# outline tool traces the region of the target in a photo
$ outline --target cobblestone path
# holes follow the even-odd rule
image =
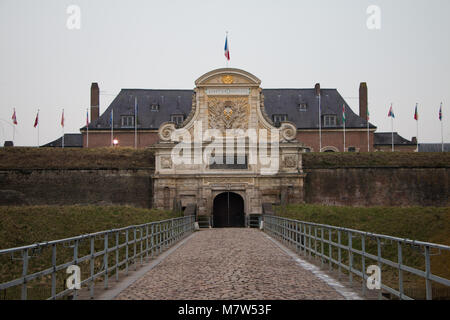
[[[334,289],[308,271],[302,268],[275,244],[266,237],[264,233],[256,229],[240,228],[202,230],[132,285],[120,293],[116,299],[172,299],[176,300],[183,299],[262,299],[285,300],[310,299],[344,299]]]

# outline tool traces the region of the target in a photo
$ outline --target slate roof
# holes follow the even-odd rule
[[[374,133],[374,145],[391,145],[392,143],[392,133],[390,132],[377,132],[379,133]],[[411,141],[406,139],[401,136],[396,132],[394,132],[394,145],[417,145]]]
[[[138,129],[158,129],[162,123],[170,120],[172,114],[183,114],[186,118],[191,110],[193,90],[164,90],[142,89],[122,89],[110,105],[96,121],[89,124],[89,130],[104,130],[110,128],[110,118],[111,110],[114,110],[114,130],[121,130],[121,116],[128,115],[134,115],[134,100],[137,96],[138,110]],[[318,129],[318,100],[312,87],[311,89],[263,89],[265,107],[267,115],[272,119],[273,114],[287,114],[287,120],[296,124],[298,129]],[[321,103],[322,115],[336,115],[336,128],[342,128],[342,104],[346,104],[346,128],[367,128],[367,122],[354,113],[336,89],[321,89]],[[307,111],[299,111],[299,103],[307,103]],[[159,111],[151,111],[152,104],[159,105]],[[377,127],[369,123],[371,129]]]
[[[288,120],[296,124],[298,129],[319,129],[319,115],[318,98],[315,93],[315,89],[263,89],[265,109],[270,118],[275,114],[288,114]],[[336,115],[336,128],[342,128],[343,124],[342,119],[342,107],[345,103],[346,116],[346,120],[345,124],[346,128],[367,128],[367,121],[355,114],[336,89],[321,89],[321,115]],[[306,111],[299,111],[299,103],[306,103],[307,107]],[[369,123],[369,128],[376,128],[375,126]],[[325,129],[322,121],[322,128]]]
[[[64,147],[82,147],[82,134],[78,133],[71,133],[67,134],[64,134]],[[44,147],[62,147],[62,137],[59,138],[47,144],[41,146]]]
[[[442,152],[442,147],[441,143],[419,143],[419,152]],[[450,152],[450,143],[444,143],[444,152]]]

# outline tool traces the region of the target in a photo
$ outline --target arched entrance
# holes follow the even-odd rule
[[[218,195],[214,198],[213,209],[213,227],[245,227],[244,199],[238,194],[233,192],[223,192]]]

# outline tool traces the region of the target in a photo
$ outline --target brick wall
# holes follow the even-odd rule
[[[356,147],[356,150],[362,152],[367,152],[367,131],[362,130],[358,131],[352,131],[348,130],[350,131],[346,131],[346,148],[352,147]],[[343,152],[343,142],[344,144],[343,132],[341,131],[322,130],[322,148],[328,147],[332,147],[336,148],[338,152]],[[319,131],[304,131],[300,130],[297,134],[297,140],[303,143],[308,147],[311,147],[313,152],[319,152]],[[374,135],[372,130],[369,134],[370,152],[374,151],[373,148],[373,143]]]
[[[111,132],[100,132],[90,131],[89,134],[89,148],[102,147],[111,146]],[[144,148],[149,146],[158,142],[159,138],[157,131],[153,132],[138,132],[137,138],[138,148]],[[114,138],[119,140],[119,146],[126,147],[134,147],[135,141],[134,131],[130,132],[114,131],[113,134]],[[87,136],[85,132],[83,132],[83,147],[86,147],[87,143]]]

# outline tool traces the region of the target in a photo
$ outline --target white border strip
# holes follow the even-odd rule
[[[363,300],[363,298],[358,294],[351,289],[343,285],[338,281],[328,275],[316,266],[308,262],[301,258],[294,252],[283,245],[278,241],[270,236],[264,232],[265,237],[271,241],[279,247],[283,251],[288,255],[301,267],[309,271],[315,275],[315,276],[323,281],[341,295],[347,300]]]

